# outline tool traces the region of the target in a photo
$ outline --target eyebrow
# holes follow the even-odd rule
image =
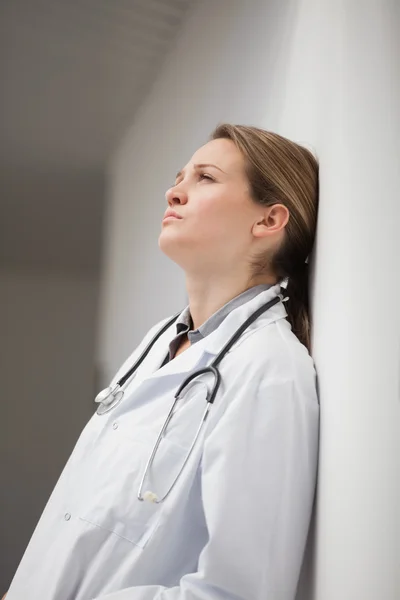
[[[203,163],[201,164],[194,164],[194,168],[196,169],[208,167],[213,167],[219,170],[223,173],[225,173],[221,168],[213,164],[209,163],[210,164]],[[184,174],[184,169],[183,169],[176,174],[176,180]]]

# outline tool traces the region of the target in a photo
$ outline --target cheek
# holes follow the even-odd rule
[[[231,236],[231,225],[229,217],[226,212],[219,206],[209,203],[204,203],[197,210],[190,227],[191,236],[193,241],[197,240],[203,247],[207,247],[212,251],[216,251],[216,248],[226,243],[226,239]]]
[[[217,230],[223,230],[227,232],[232,230],[236,231],[241,222],[241,215],[232,199],[230,195],[218,193],[218,189],[210,190],[203,194],[197,201],[193,203],[193,224],[202,230],[206,229],[210,231]]]
[[[233,241],[235,246],[242,247],[246,242],[249,228],[247,227],[248,215],[244,209],[240,202],[235,202],[235,198],[229,197],[217,198],[213,201],[203,203],[199,208],[196,220],[196,226],[199,233],[201,232],[203,239],[207,238],[214,247],[221,245],[226,247],[231,246]]]

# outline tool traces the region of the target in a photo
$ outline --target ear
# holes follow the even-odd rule
[[[263,213],[253,226],[252,232],[255,237],[260,238],[273,235],[283,230],[289,221],[290,213],[286,206],[282,204],[275,204],[264,208]]]

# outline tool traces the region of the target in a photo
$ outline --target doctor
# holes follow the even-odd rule
[[[168,204],[159,240],[161,250],[184,269],[189,303],[174,323],[166,327],[167,319],[153,327],[115,376],[112,386],[131,368],[157,332],[164,329],[135,372],[122,386],[116,404],[104,402],[85,428],[47,504],[11,584],[8,600],[294,600],[308,531],[316,481],[319,413],[313,362],[308,352],[307,258],[312,249],[317,217],[317,162],[306,149],[275,134],[252,127],[221,125],[183,168],[166,195]],[[191,372],[210,365],[235,332],[255,311],[269,302],[269,307],[248,326],[218,364],[221,381],[206,420],[202,420],[214,377],[208,372],[193,379],[180,396],[154,455],[154,445],[180,385]],[[279,284],[286,279],[288,302]]]

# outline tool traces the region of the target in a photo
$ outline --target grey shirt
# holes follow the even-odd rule
[[[166,357],[161,366],[163,366],[174,358],[175,354],[179,347],[183,337],[187,335],[188,339],[192,345],[204,338],[211,333],[216,330],[230,312],[236,308],[248,302],[262,292],[268,290],[271,286],[267,284],[261,284],[248,289],[228,302],[211,316],[196,330],[192,329],[193,325],[189,306],[185,309],[176,322],[176,335],[169,345],[169,352]]]

